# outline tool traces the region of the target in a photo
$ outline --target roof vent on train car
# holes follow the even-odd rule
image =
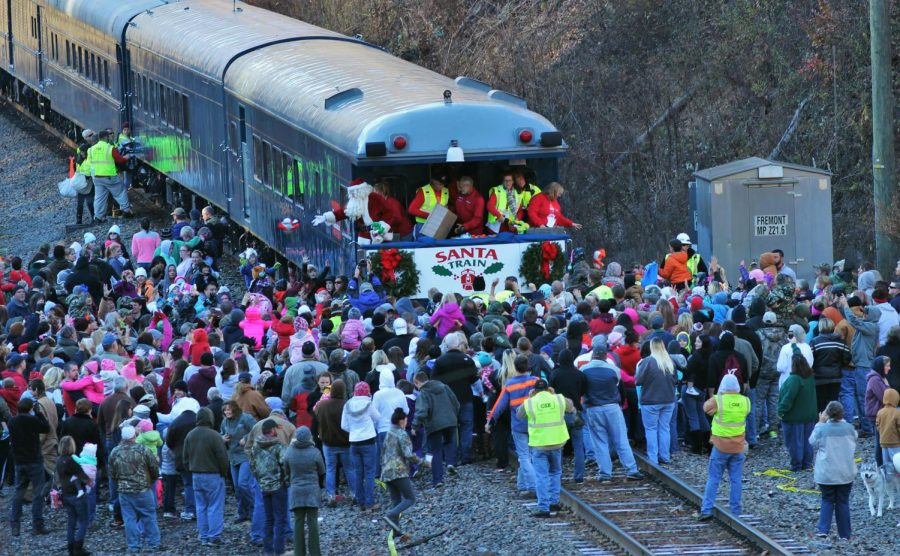
[[[485,93],[489,93],[493,88],[488,84],[479,80],[465,76],[459,76],[453,81],[457,86],[466,87],[478,90]]]
[[[498,89],[494,89],[489,92],[487,96],[491,99],[515,105],[523,108],[527,108],[527,103],[524,98],[518,96]]]
[[[542,132],[540,138],[540,142],[543,147],[558,147],[562,145],[562,133],[558,131],[553,131],[551,132]]]
[[[324,108],[327,110],[336,110],[352,102],[363,99],[363,91],[360,89],[355,87],[338,92],[324,99]]]

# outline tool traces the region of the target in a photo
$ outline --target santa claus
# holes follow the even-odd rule
[[[377,194],[373,195],[373,187],[361,179],[354,179],[347,188],[349,199],[346,207],[326,212],[315,217],[312,222],[314,226],[325,224],[331,225],[348,218],[354,222],[359,242],[363,244],[390,241],[394,235],[390,232],[390,225],[382,219],[384,210],[384,198]]]

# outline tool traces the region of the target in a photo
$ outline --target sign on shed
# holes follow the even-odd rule
[[[783,236],[787,235],[788,218],[788,214],[769,214],[765,215],[754,215],[754,236]]]

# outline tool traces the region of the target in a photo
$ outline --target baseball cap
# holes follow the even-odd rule
[[[187,216],[185,209],[181,207],[176,207],[171,214],[172,216],[185,217]]]
[[[94,130],[88,129],[84,129],[81,134],[83,139],[88,139],[94,136],[95,134]]]
[[[595,335],[592,340],[592,351],[599,353],[604,353],[608,352],[607,336],[602,334]]]
[[[101,344],[104,349],[108,348],[119,339],[114,333],[108,332],[103,336]]]
[[[535,382],[534,386],[534,390],[546,390],[550,387],[545,379],[540,379]]]
[[[247,372],[243,372],[238,375],[238,378],[239,382],[248,383],[252,382],[252,377],[251,373]]]
[[[685,233],[681,233],[676,236],[677,240],[683,244],[681,245],[686,245],[690,246],[692,243],[689,235]]]
[[[267,434],[278,428],[278,424],[272,419],[267,419],[263,422],[262,427],[262,433]]]
[[[302,354],[308,356],[314,354],[316,350],[315,344],[311,341],[306,341],[302,346]]]
[[[774,312],[770,311],[768,311],[763,315],[763,319],[762,319],[764,324],[774,324],[777,322],[777,318]]]
[[[396,335],[406,335],[408,332],[408,326],[406,320],[402,318],[396,318],[393,322],[393,328]]]

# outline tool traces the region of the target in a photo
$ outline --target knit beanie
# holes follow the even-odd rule
[[[353,393],[354,396],[363,396],[367,397],[370,396],[370,389],[368,384],[364,381],[360,381],[355,385]]]

